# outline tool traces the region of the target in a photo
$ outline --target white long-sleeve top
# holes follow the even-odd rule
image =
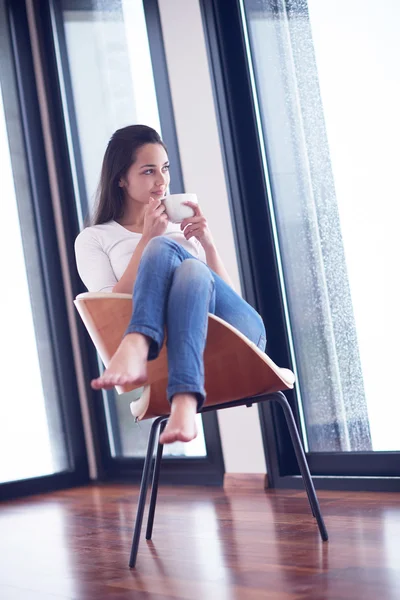
[[[110,292],[122,276],[126,269],[134,251],[143,234],[130,231],[112,219],[106,223],[85,228],[77,237],[75,241],[75,252],[78,272],[88,291],[99,292]],[[184,237],[179,225],[168,223],[167,229],[164,235],[180,244],[195,257],[206,263],[204,248],[193,236],[189,241]]]

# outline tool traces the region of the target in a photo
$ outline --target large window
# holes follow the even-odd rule
[[[58,370],[55,359],[55,344],[50,322],[44,272],[46,265],[41,252],[38,230],[37,215],[35,211],[21,115],[9,35],[3,2],[0,2],[0,156],[1,170],[2,232],[0,241],[1,299],[0,325],[2,348],[2,381],[0,431],[0,483],[13,482],[45,476],[72,470],[74,465],[67,445],[66,426],[62,412]],[[42,197],[43,204],[50,199]]]
[[[262,4],[244,0],[245,23],[249,44],[249,55],[254,75],[254,92],[258,102],[260,135],[265,151],[265,172],[271,187],[272,209],[276,219],[276,241],[280,250],[298,380],[298,389],[306,443],[310,451],[400,451],[397,422],[400,415],[396,393],[387,393],[399,356],[397,340],[400,333],[400,322],[396,305],[398,248],[396,230],[400,212],[396,196],[398,159],[400,84],[396,58],[400,51],[397,27],[400,17],[400,8],[397,2],[316,0],[284,2],[269,1]]]
[[[400,475],[397,395],[390,384],[399,356],[397,341],[400,325],[395,303],[396,293],[397,251],[395,229],[399,210],[396,198],[396,167],[398,160],[400,82],[395,58],[400,51],[396,25],[400,16],[398,2],[308,0],[238,0],[229,7],[221,0],[213,0],[212,8],[203,1],[203,13],[209,29],[208,42],[221,118],[221,128],[246,280],[245,293],[253,295],[267,326],[268,352],[279,365],[292,367],[298,376],[294,390],[286,393],[304,441],[309,465],[319,487],[355,489],[398,489]],[[282,412],[268,403],[259,407],[269,475],[272,486],[300,486],[299,469]]]
[[[3,102],[0,94],[0,158],[2,173],[3,222],[7,224],[1,237],[0,250],[2,309],[0,313],[0,326],[3,350],[2,369],[3,373],[0,430],[0,482],[12,481],[51,474],[66,469],[68,465],[64,441],[61,435],[60,419],[56,391],[49,353],[49,336],[46,328],[42,292],[38,283],[32,281],[39,269],[34,227],[28,198],[21,197],[18,207],[13,176],[21,177],[24,167],[19,156],[13,175]],[[26,226],[22,234],[18,208]],[[18,125],[10,122],[10,130]]]
[[[77,3],[64,0],[60,3],[62,9],[60,13],[57,3],[53,7],[53,21],[62,89],[65,122],[67,126],[70,150],[70,158],[74,173],[77,206],[82,228],[90,219],[95,200],[102,160],[108,140],[116,129],[130,124],[141,123],[155,128],[164,137],[160,121],[146,19],[142,0],[118,0],[108,3],[97,1]],[[110,452],[113,457],[143,457],[146,450],[150,421],[135,424],[129,410],[129,404],[140,396],[141,390],[119,396],[116,392],[104,392],[103,396]],[[164,456],[184,456],[203,457],[207,455],[201,416],[198,415],[199,436],[189,444],[176,443],[165,447]],[[176,164],[171,171],[172,183]]]

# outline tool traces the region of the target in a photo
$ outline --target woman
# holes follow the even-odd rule
[[[169,222],[162,201],[170,181],[167,150],[156,131],[144,125],[132,125],[116,131],[109,142],[103,161],[98,206],[93,226],[84,229],[76,239],[75,248],[79,275],[89,291],[133,293],[133,314],[123,340],[102,376],[92,381],[93,389],[106,389],[125,384],[145,384],[147,377],[147,360],[156,359],[162,346],[166,327],[169,376],[167,393],[171,406],[171,416],[160,439],[161,443],[193,440],[197,434],[195,415],[205,401],[203,353],[205,345],[209,311],[228,322],[264,350],[266,341],[264,325],[259,314],[236,293],[216,248],[206,219],[197,205],[188,202],[195,214],[177,226]]]

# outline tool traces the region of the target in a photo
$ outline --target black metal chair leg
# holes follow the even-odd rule
[[[154,516],[157,498],[159,477],[161,465],[162,456],[163,452],[163,444],[158,443],[156,459],[153,474],[152,486],[150,504],[149,509],[147,526],[146,533],[146,539],[150,540],[152,536],[153,525],[154,521]],[[161,435],[166,425],[167,419],[166,417],[165,420],[161,422],[160,426],[159,435]]]
[[[322,540],[327,541],[328,535],[320,509],[319,503],[316,495],[314,486],[303,449],[301,441],[291,408],[285,396],[281,391],[273,394],[268,395],[268,399],[276,401],[282,406],[288,426],[298,463],[313,514],[316,518]]]
[[[146,456],[142,475],[140,491],[136,518],[130,557],[129,563],[129,567],[133,568],[136,563],[141,530],[146,499],[150,476],[150,471],[153,457],[155,442],[159,424],[166,417],[158,417],[153,423],[150,432]]]

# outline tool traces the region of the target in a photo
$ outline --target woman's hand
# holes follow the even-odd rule
[[[168,220],[165,210],[165,205],[158,199],[151,197],[145,213],[143,231],[143,238],[148,242],[153,238],[164,234],[167,228]]]
[[[194,216],[186,218],[183,220],[180,227],[183,232],[186,239],[188,240],[192,237],[195,237],[201,244],[205,250],[214,246],[214,242],[210,230],[209,230],[207,221],[202,212],[198,204],[188,201],[183,204],[190,206],[194,211]]]
[[[188,201],[184,203],[192,208],[195,214],[191,217],[184,219],[181,224],[181,229],[184,233],[185,237],[188,241],[191,237],[195,237],[201,244],[205,251],[206,264],[230,286],[234,289],[233,284],[225,268],[217,250],[206,220],[198,204],[193,203]]]

